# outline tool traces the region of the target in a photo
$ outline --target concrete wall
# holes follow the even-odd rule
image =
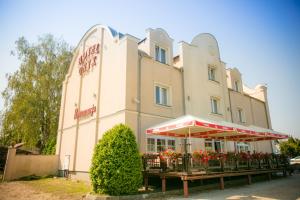
[[[14,180],[25,176],[34,175],[41,176],[52,175],[56,175],[58,171],[58,155],[16,155],[16,149],[12,148],[9,148],[7,156],[7,160],[4,173],[3,180],[6,181]]]

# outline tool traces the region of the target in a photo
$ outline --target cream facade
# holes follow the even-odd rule
[[[267,128],[271,128],[267,97],[267,87],[260,85],[253,89],[248,88],[243,85],[241,75],[237,69],[226,68],[226,64],[221,60],[217,40],[210,34],[198,34],[191,43],[179,42],[179,55],[173,55],[173,40],[164,29],[146,29],[146,39],[141,40],[128,34],[121,34],[107,26],[97,25],[89,30],[80,41],[76,50],[63,86],[58,135],[56,152],[59,156],[61,170],[67,169],[78,178],[87,179],[93,151],[96,144],[106,130],[119,123],[127,124],[134,130],[139,148],[141,152],[157,152],[167,148],[173,148],[181,152],[181,139],[146,135],[145,130],[150,127],[165,121],[189,114],[198,117],[257,126]],[[224,151],[233,151],[236,149],[272,152],[272,144],[268,142],[255,142],[251,144],[240,144],[229,142],[199,139],[192,139],[191,151],[202,149],[214,149]]]

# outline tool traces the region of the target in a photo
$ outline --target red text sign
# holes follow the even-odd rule
[[[82,75],[90,71],[90,69],[91,69],[96,66],[97,54],[99,54],[100,50],[100,44],[98,43],[99,44],[95,44],[88,48],[79,58],[79,74]]]
[[[91,108],[84,110],[80,111],[77,107],[75,110],[74,119],[78,119],[89,116],[93,116],[93,115],[96,111],[96,106],[93,105]]]

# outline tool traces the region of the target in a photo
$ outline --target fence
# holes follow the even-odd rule
[[[16,149],[14,148],[9,148],[8,150],[6,163],[3,178],[4,181],[8,181],[17,179],[26,176],[32,175],[41,176],[54,175],[57,173],[58,169],[58,156],[56,155],[17,155],[16,153]]]

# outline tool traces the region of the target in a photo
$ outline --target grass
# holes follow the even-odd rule
[[[28,181],[22,181],[23,183],[28,185],[34,188],[44,192],[57,194],[60,195],[64,195],[81,196],[86,194],[92,191],[92,187],[87,183],[82,181],[73,180],[69,180],[62,178],[45,178],[41,179]]]

